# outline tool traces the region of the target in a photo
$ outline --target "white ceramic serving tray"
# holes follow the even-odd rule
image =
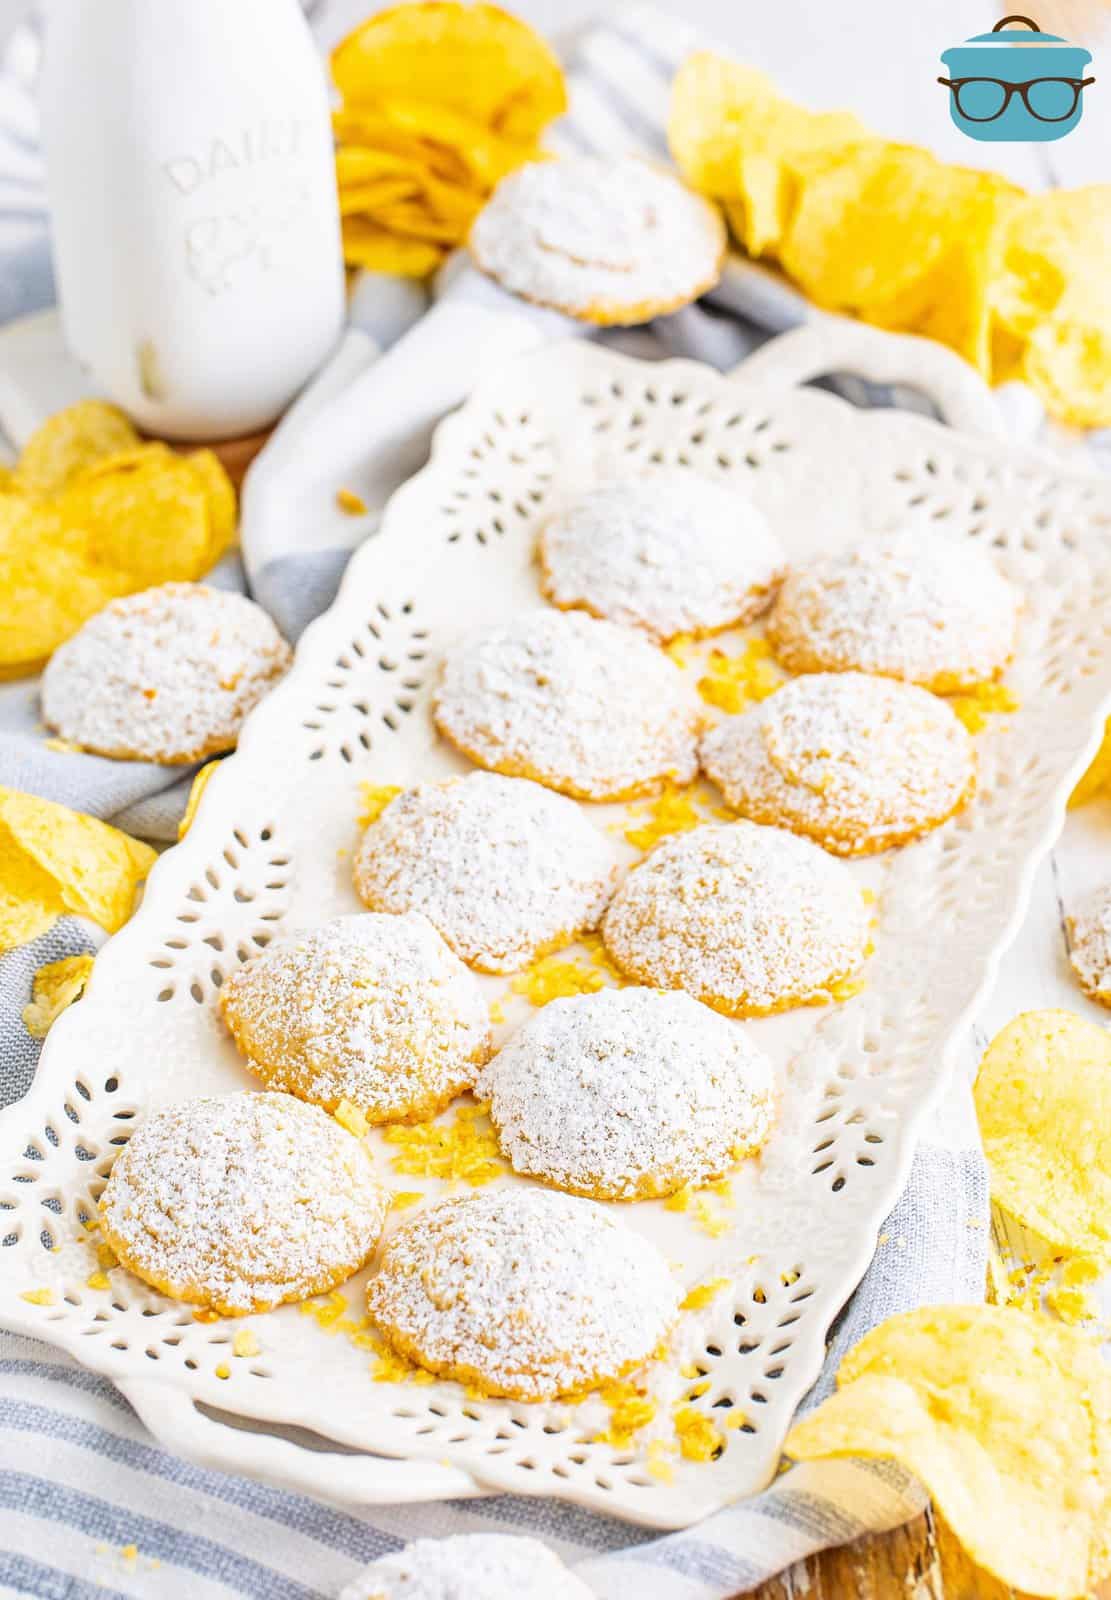
[[[992,400],[962,364],[936,347],[824,323],[776,341],[728,379],[691,363],[643,364],[577,341],[546,347],[499,371],[438,431],[431,463],[392,499],[381,533],[354,557],[336,605],[303,638],[292,675],[252,716],[237,753],[213,777],[188,838],[155,866],[139,914],[100,954],[88,993],[51,1031],[32,1093],[0,1118],[0,1206],[4,1207],[0,1321],[56,1344],[114,1380],[160,1440],[197,1460],[353,1504],[503,1491],[556,1495],[656,1527],[680,1527],[769,1481],[795,1407],[819,1371],[827,1327],[871,1260],[877,1230],[904,1182],[921,1118],[945,1080],[947,1060],[1020,916],[1035,865],[1058,835],[1070,786],[1090,755],[1111,695],[1111,483],[1008,448],[997,436]],[[764,1155],[737,1173],[733,1205],[710,1199],[726,1230],[713,1238],[693,1216],[650,1203],[622,1208],[625,1219],[657,1240],[685,1285],[724,1275],[732,1284],[703,1311],[685,1314],[673,1357],[655,1371],[660,1417],[630,1449],[597,1440],[609,1415],[596,1399],[578,1407],[475,1401],[454,1384],[373,1381],[370,1353],[292,1307],[251,1320],[260,1353],[234,1357],[231,1322],[204,1322],[115,1268],[108,1289],[91,1287],[96,1239],[83,1229],[118,1149],[149,1107],[190,1095],[250,1086],[212,1004],[224,974],[275,935],[357,907],[350,881],[360,780],[401,784],[457,771],[463,764],[435,738],[426,706],[442,648],[470,627],[539,603],[532,549],[540,522],[601,474],[663,462],[734,484],[766,510],[794,559],[898,525],[986,544],[1028,595],[1019,654],[1008,677],[1022,708],[980,736],[981,791],[966,813],[915,846],[852,868],[877,891],[875,946],[862,993],[843,1004],[748,1024],[784,1074],[783,1116]],[[648,1472],[642,1443],[662,1432],[693,1364],[709,1382],[693,1403],[719,1422],[738,1406],[747,1419],[712,1463],[673,1459],[673,1482]],[[833,369],[921,385],[957,428],[890,411],[862,412],[799,381]],[[590,810],[601,827],[623,820],[624,806]],[[345,1290],[354,1317],[362,1311],[361,1277]],[[398,1188],[438,1191],[438,1183],[399,1176]],[[21,1297],[46,1286],[51,1304]]]

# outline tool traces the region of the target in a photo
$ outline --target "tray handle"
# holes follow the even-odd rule
[[[847,373],[875,383],[908,386],[922,392],[933,402],[944,422],[957,429],[1001,440],[1009,438],[1003,415],[990,388],[968,363],[952,351],[932,340],[874,329],[860,323],[820,316],[769,341],[734,369],[730,376],[746,384],[757,382],[764,388],[790,388],[833,373]]]
[[[168,1382],[117,1380],[117,1386],[159,1444],[207,1469],[240,1474],[270,1483],[274,1487],[344,1503],[382,1504],[414,1502],[446,1498],[468,1498],[487,1493],[466,1471],[436,1461],[399,1459],[348,1450],[342,1445],[312,1449],[261,1423],[226,1424],[198,1409],[189,1396]]]

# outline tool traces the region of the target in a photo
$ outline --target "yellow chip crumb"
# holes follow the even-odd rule
[[[832,1000],[838,1003],[842,1003],[862,992],[867,986],[866,980],[859,977],[846,977],[831,984],[828,991]]]
[[[539,1008],[558,998],[569,997],[597,992],[604,987],[605,981],[603,974],[595,964],[586,965],[576,960],[549,954],[512,979],[510,988],[513,993],[524,996],[532,1006]]]
[[[680,1303],[680,1310],[700,1310],[709,1304],[725,1289],[729,1287],[731,1282],[729,1278],[721,1277],[706,1282],[691,1289]]]
[[[500,1000],[490,1002],[488,1010],[489,1018],[492,1025],[504,1025],[506,1021],[506,1017],[502,1003]]]
[[[505,1172],[494,1130],[480,1106],[461,1106],[451,1122],[433,1121],[411,1125],[389,1125],[382,1130],[386,1142],[397,1147],[399,1152],[392,1159],[393,1170],[400,1174],[438,1178],[449,1182],[462,1181],[473,1187],[484,1185]]]
[[[364,516],[367,511],[367,506],[364,500],[355,492],[346,488],[340,488],[336,493],[335,500],[339,509],[345,513],[354,516]]]
[[[79,955],[48,963],[39,968],[32,979],[32,999],[23,1009],[22,1020],[29,1034],[36,1039],[44,1038],[59,1015],[83,995],[93,968],[93,956]]]
[[[53,1305],[55,1301],[54,1291],[49,1286],[37,1289],[21,1292],[20,1298],[26,1302],[34,1305],[43,1306]]]
[[[402,1211],[422,1202],[425,1198],[424,1194],[418,1191],[395,1191],[391,1197],[391,1208],[395,1211]]]
[[[341,1100],[334,1113],[335,1120],[357,1138],[362,1138],[367,1134],[369,1127],[367,1119],[362,1110],[347,1100]]]
[[[705,819],[696,804],[696,798],[703,798],[704,792],[699,785],[680,788],[668,783],[659,795],[649,801],[635,805],[629,812],[633,819],[647,818],[623,829],[625,840],[636,849],[648,851],[663,838],[679,832],[689,831],[701,825]]]
[[[616,1382],[606,1385],[599,1391],[601,1400],[610,1408],[612,1414],[609,1428],[595,1436],[596,1442],[607,1443],[619,1449],[628,1448],[634,1434],[654,1419],[657,1409],[656,1402],[628,1382]]]
[[[738,656],[729,656],[719,650],[712,651],[706,665],[708,670],[696,685],[703,701],[730,714],[736,714],[747,706],[765,700],[787,680],[772,659],[771,647],[763,637],[756,637],[748,640],[743,651]]]
[[[252,1357],[260,1354],[260,1346],[256,1335],[253,1329],[244,1326],[237,1329],[233,1337],[232,1348],[233,1356],[241,1358]]]
[[[1078,1287],[1057,1286],[1046,1293],[1046,1307],[1069,1326],[1096,1320],[1100,1314],[1098,1302],[1089,1290]]]
[[[111,1285],[110,1280],[104,1271],[98,1270],[90,1275],[86,1281],[86,1286],[91,1289],[101,1291],[110,1289]]]
[[[1012,713],[1020,709],[1020,702],[1010,689],[1001,683],[985,682],[966,692],[949,698],[949,704],[970,733],[977,733],[987,726],[988,718],[993,715]]]
[[[1105,724],[1102,742],[1091,763],[1073,791],[1068,803],[1070,808],[1082,805],[1106,791],[1111,785],[1111,719]]]
[[[138,1558],[138,1547],[133,1543],[121,1547],[120,1554],[123,1560],[130,1564],[134,1564]]]
[[[221,764],[220,759],[208,762],[198,770],[191,785],[185,811],[178,825],[178,838],[180,842],[185,837],[193,823],[202,797],[211,779]]]
[[[216,1377],[222,1380],[230,1379],[231,1373],[230,1367],[225,1363],[221,1363],[214,1368]]]
[[[669,1448],[665,1441],[654,1440],[649,1443],[646,1453],[646,1469],[652,1477],[663,1483],[671,1483],[674,1479],[674,1469],[668,1458]]]
[[[747,1420],[746,1414],[734,1405],[722,1415],[721,1426],[728,1431],[735,1431],[743,1427]]]
[[[685,669],[689,663],[689,652],[694,640],[693,634],[676,634],[664,647],[665,652],[680,669]]]
[[[371,825],[382,813],[390,803],[402,791],[399,785],[381,785],[364,782],[359,785],[360,807],[358,814],[359,826],[365,828]]]
[[[706,1462],[715,1458],[726,1444],[722,1433],[707,1416],[693,1406],[682,1405],[672,1414],[681,1455],[688,1460]]]

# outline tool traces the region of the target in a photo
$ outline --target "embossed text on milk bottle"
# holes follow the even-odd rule
[[[43,116],[58,284],[67,339],[98,385],[151,431],[171,437],[215,438],[247,433],[273,420],[326,356],[338,335],[343,309],[343,273],[325,71],[296,0],[96,0],[48,0]]]

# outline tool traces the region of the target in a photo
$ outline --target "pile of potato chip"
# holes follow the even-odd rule
[[[219,459],[207,449],[181,455],[162,443],[143,441],[123,413],[106,403],[90,399],[52,416],[29,440],[16,466],[0,476],[0,680],[36,672],[55,648],[112,599],[168,580],[194,580],[206,573],[233,542],[236,523],[236,494]]]
[[[931,337],[955,349],[994,383],[1020,378],[1036,391],[1052,415],[1082,426],[1111,425],[1111,279],[1105,267],[1111,250],[1111,184],[1029,196],[1000,176],[945,164],[923,149],[875,138],[850,112],[811,113],[779,95],[765,74],[711,53],[689,56],[675,78],[668,128],[672,153],[689,184],[722,203],[737,241],[752,256],[778,265],[816,305],[889,329]]]
[[[332,72],[343,105],[336,113],[337,171],[345,257],[349,265],[415,276],[430,274],[451,248],[464,242],[474,217],[501,177],[541,154],[537,141],[543,128],[566,108],[562,69],[547,44],[527,26],[494,5],[428,0],[397,7],[370,18],[341,43],[332,56]]]

